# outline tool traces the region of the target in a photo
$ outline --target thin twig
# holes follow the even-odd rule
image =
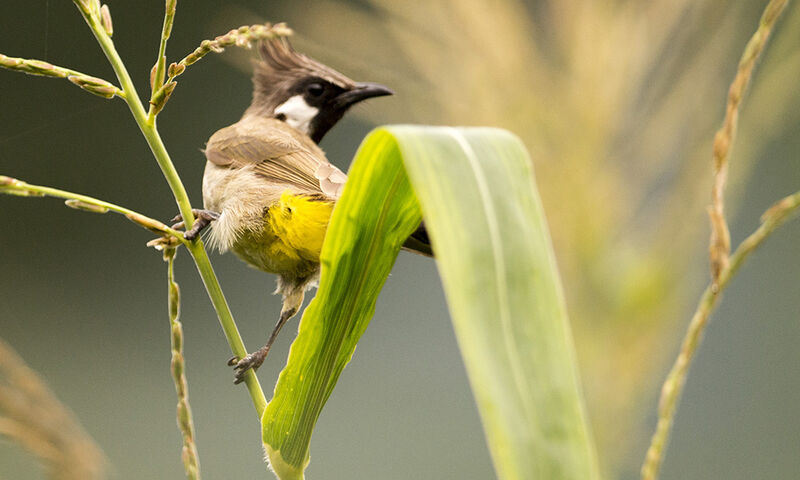
[[[718,288],[718,281],[722,271],[726,268],[730,251],[730,235],[724,212],[724,194],[731,147],[735,138],[739,109],[743,95],[747,88],[756,62],[763,51],[769,37],[788,0],[771,0],[763,12],[758,28],[747,44],[741,57],[736,75],[729,89],[725,116],[722,127],[716,133],[713,146],[714,179],[712,189],[712,205],[709,209],[711,232],[709,249],[713,288]]]
[[[663,385],[659,405],[659,419],[641,472],[643,480],[657,480],[665,448],[669,439],[677,405],[681,395],[689,368],[699,345],[710,315],[718,303],[722,292],[748,256],[766,240],[770,234],[788,219],[800,206],[800,191],[784,198],[771,207],[762,217],[762,223],[757,230],[745,239],[730,258],[727,266],[721,271],[717,284],[710,283],[704,292],[686,333],[678,356]]]
[[[641,472],[642,480],[657,480],[665,449],[669,439],[678,402],[681,396],[688,372],[711,314],[714,310],[724,289],[747,257],[779,226],[800,206],[800,192],[786,197],[778,202],[762,216],[762,225],[742,242],[730,257],[730,234],[724,215],[724,192],[731,146],[734,141],[740,103],[750,79],[756,61],[762,52],[777,20],[787,4],[787,0],[771,0],[764,10],[757,30],[747,44],[740,60],[738,70],[729,90],[725,118],[722,126],[715,136],[713,150],[714,172],[714,183],[712,189],[712,205],[709,209],[711,224],[710,256],[712,280],[702,295],[682,343],[680,352],[662,387],[658,410],[659,416],[655,432],[652,437]]]
[[[54,78],[65,78],[74,84],[91,93],[104,98],[112,98],[116,95],[124,99],[124,92],[106,80],[95,77],[70,69],[54,65],[44,61],[32,59],[27,59],[12,57],[0,54],[0,67],[32,75],[43,76]]]
[[[191,480],[200,480],[199,460],[194,435],[194,429],[191,409],[188,396],[188,386],[185,375],[185,365],[183,353],[183,332],[182,325],[179,319],[180,309],[180,292],[179,287],[174,278],[174,259],[177,252],[176,248],[165,248],[164,253],[164,259],[168,264],[168,301],[171,332],[171,371],[178,398],[177,409],[177,422],[183,439],[182,458],[187,478]]]
[[[222,53],[226,47],[235,46],[246,48],[252,48],[252,44],[261,40],[291,35],[292,31],[282,23],[273,26],[268,23],[262,25],[242,26],[212,40],[204,40],[197,49],[177,63],[171,63],[167,71],[168,77],[165,83],[163,77],[162,60],[166,57],[161,57],[151,72],[151,84],[154,92],[150,101],[151,107],[148,113],[148,120],[152,123],[154,118],[162,110],[178,83],[174,80],[185,71],[187,66],[196,62],[206,55],[211,52]],[[165,40],[162,34],[162,47]],[[165,16],[165,28],[167,19]]]
[[[181,243],[186,244],[190,243],[183,236],[183,232],[171,228],[159,221],[124,207],[88,196],[49,187],[29,184],[20,180],[5,176],[0,176],[0,194],[37,197],[45,196],[64,199],[67,207],[101,214],[110,211],[121,214],[133,222],[155,233],[167,236],[173,239],[166,243],[176,245]]]
[[[261,40],[289,36],[293,34],[292,30],[283,23],[273,25],[267,23],[241,27],[231,30],[223,35],[218,36],[213,40],[205,40],[201,42],[200,46],[177,63],[172,63],[169,68],[167,83],[172,81],[184,72],[186,67],[195,63],[210,52],[221,53],[228,47],[235,46],[249,49],[255,43]]]

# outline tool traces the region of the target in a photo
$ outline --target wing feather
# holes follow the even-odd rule
[[[235,169],[252,166],[255,173],[273,183],[287,185],[300,193],[321,194],[334,199],[338,197],[347,176],[327,161],[324,152],[309,138],[280,120],[246,117],[238,123],[220,130],[213,135],[207,145],[205,152],[207,159],[216,165]]]

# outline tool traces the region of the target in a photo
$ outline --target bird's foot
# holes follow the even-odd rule
[[[269,347],[265,346],[241,359],[235,356],[228,360],[227,364],[234,367],[234,375],[235,377],[234,384],[242,383],[245,379],[246,372],[251,369],[255,371],[262,365],[266,358],[269,351]]]
[[[195,240],[203,230],[205,228],[213,221],[219,218],[220,214],[209,210],[193,209],[192,212],[196,218],[192,228],[184,232],[184,238],[191,241]],[[171,227],[175,229],[185,228],[185,224],[181,214],[179,214],[170,221],[177,222]]]

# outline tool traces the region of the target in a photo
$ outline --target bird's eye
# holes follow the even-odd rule
[[[306,88],[307,93],[314,97],[318,97],[322,95],[324,91],[324,88],[322,84],[318,83],[310,83]]]

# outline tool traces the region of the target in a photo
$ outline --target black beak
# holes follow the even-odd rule
[[[347,108],[357,103],[370,98],[391,95],[395,94],[392,90],[380,84],[364,82],[365,83],[356,83],[355,88],[345,92],[336,97],[335,102],[335,106],[338,108]]]

